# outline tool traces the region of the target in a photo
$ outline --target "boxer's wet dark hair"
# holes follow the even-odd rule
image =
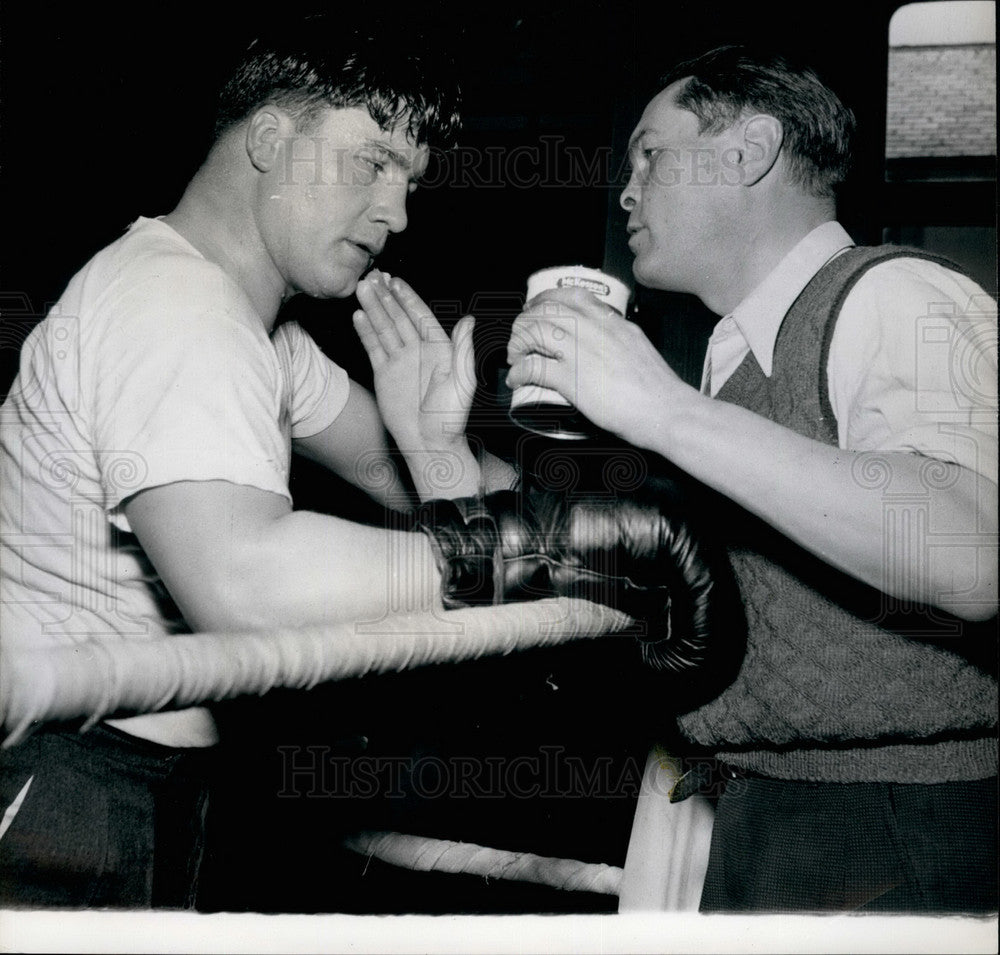
[[[677,92],[674,103],[699,117],[699,132],[715,135],[730,127],[742,116],[754,113],[770,114],[782,123],[788,168],[793,180],[817,197],[833,197],[835,186],[844,181],[850,169],[855,125],[854,115],[809,67],[795,63],[775,51],[756,49],[741,44],[717,48],[679,64],[660,78],[660,89],[686,79]]]
[[[306,133],[326,108],[365,107],[382,129],[388,130],[403,122],[416,145],[451,146],[460,127],[459,111],[461,96],[452,59],[441,45],[419,35],[415,30],[392,24],[351,25],[333,16],[319,15],[297,19],[253,40],[221,89],[216,111],[215,138],[267,102],[280,106],[295,117],[298,130]]]

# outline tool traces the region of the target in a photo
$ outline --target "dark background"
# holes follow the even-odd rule
[[[412,199],[409,230],[390,242],[382,267],[409,280],[449,325],[467,310],[476,312],[480,386],[472,428],[491,449],[530,467],[547,448],[506,426],[501,378],[507,327],[522,303],[525,276],[538,268],[570,261],[601,267],[631,280],[619,205],[623,145],[662,71],[678,60],[723,42],[770,42],[812,62],[858,116],[861,129],[856,171],[843,196],[840,218],[859,242],[881,242],[884,230],[929,225],[993,225],[993,183],[885,183],[883,174],[887,25],[895,0],[852,0],[825,6],[723,1],[522,3],[499,1],[476,11],[471,4],[429,3],[410,13],[457,50],[465,93],[464,155],[480,158],[460,175],[438,176]],[[643,760],[647,739],[636,728],[635,687],[616,645],[596,649],[586,660],[527,654],[524,661],[358,683],[232,704],[219,713],[227,741],[213,812],[205,907],[289,911],[589,911],[614,902],[448,877],[415,877],[360,863],[335,851],[338,832],[376,820],[498,844],[622,865],[635,792],[465,803],[276,798],[283,765],[278,746],[321,745],[341,754],[537,752],[542,745],[561,745],[588,758],[612,751],[619,767]],[[265,22],[236,3],[58,4],[9,0],[1,7],[3,248],[0,260],[0,386],[10,385],[19,344],[79,267],[137,218],[169,212],[205,152],[213,105],[211,93],[225,64]],[[632,312],[682,376],[695,381],[713,317],[691,297],[638,290]],[[369,366],[348,321],[354,300],[320,303],[296,300],[289,310],[358,381],[370,382]],[[297,503],[367,520],[381,519],[360,497],[299,467],[293,485]]]

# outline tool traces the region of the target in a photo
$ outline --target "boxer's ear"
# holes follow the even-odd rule
[[[759,114],[751,117],[744,122],[742,129],[742,142],[739,149],[739,163],[741,170],[741,184],[749,186],[755,184],[765,177],[774,166],[780,153],[783,141],[783,128],[779,119],[767,114]]]
[[[264,106],[255,111],[251,116],[247,126],[245,144],[247,153],[256,170],[263,172],[270,171],[276,164],[281,149],[284,128],[287,124],[284,112],[272,106]]]

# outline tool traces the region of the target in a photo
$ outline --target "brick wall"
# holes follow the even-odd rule
[[[912,157],[987,156],[996,155],[996,51],[994,43],[976,45],[905,47],[890,48],[889,55],[886,154],[888,159]]]

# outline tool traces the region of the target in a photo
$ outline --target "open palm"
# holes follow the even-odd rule
[[[456,326],[450,338],[425,302],[401,279],[388,277],[376,270],[358,284],[357,296],[362,308],[354,314],[354,324],[372,364],[378,407],[386,427],[404,453],[443,450],[462,442],[476,385],[472,334],[474,318],[466,315]]]

